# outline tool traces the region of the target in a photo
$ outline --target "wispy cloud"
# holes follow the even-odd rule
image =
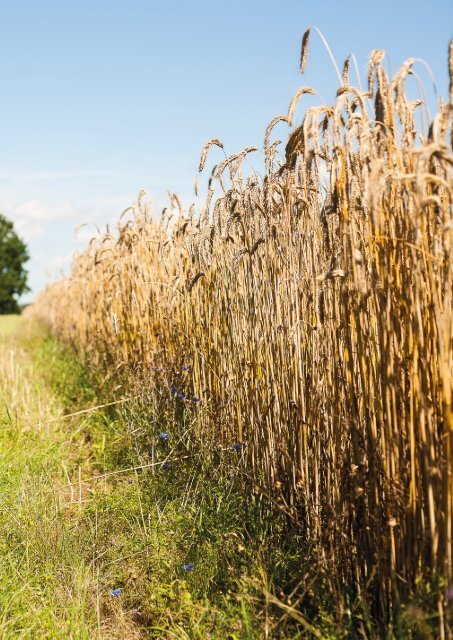
[[[16,203],[5,201],[0,201],[0,211],[5,213],[14,223],[17,230],[24,238],[28,242],[34,238],[44,233],[47,224],[57,220],[69,220],[74,219],[75,213],[74,208],[69,204],[63,202],[57,205],[53,204],[48,204],[36,199],[31,199]]]
[[[65,180],[95,178],[100,178],[113,175],[112,172],[101,170],[91,171],[69,170],[52,170],[21,172],[15,172],[0,168],[0,182],[16,183],[19,182],[36,182],[54,180]]]
[[[55,238],[55,232],[53,226],[56,221],[67,221],[75,228],[78,224],[90,225],[90,237],[96,234],[96,224],[102,226],[108,223],[112,224],[117,218],[119,213],[129,204],[129,198],[125,196],[94,198],[79,202],[69,202],[63,200],[59,202],[50,202],[45,199],[35,198],[24,200],[0,199],[0,213],[3,213],[14,222],[16,229],[27,243],[39,236],[44,235]],[[87,238],[89,232],[78,235],[78,240]]]

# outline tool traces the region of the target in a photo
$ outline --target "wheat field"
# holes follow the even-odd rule
[[[144,194],[120,218],[117,231],[99,234],[74,261],[70,276],[46,288],[29,312],[52,326],[53,332],[109,376],[121,375],[136,393],[160,407],[174,402],[176,393],[191,412],[193,434],[213,447],[241,446],[245,490],[262,491],[287,516],[288,528],[304,532],[331,584],[332,593],[340,593],[347,586],[369,603],[373,615],[391,622],[401,603],[422,584],[435,585],[439,637],[446,637],[448,610],[445,591],[452,582],[453,516],[452,302],[453,200],[453,44],[449,47],[450,96],[429,120],[424,101],[408,99],[404,83],[414,72],[415,59],[410,59],[389,79],[382,50],[371,52],[367,90],[353,86],[346,59],[335,104],[303,107],[304,96],[316,94],[311,87],[302,87],[293,97],[287,114],[275,117],[267,127],[262,148],[262,172],[248,169],[258,155],[254,146],[228,157],[220,140],[211,139],[203,150],[199,169],[204,177],[212,153],[224,158],[210,170],[206,201],[185,209],[176,194],[171,194],[168,208],[156,219]],[[301,72],[307,63],[310,33],[302,41]]]

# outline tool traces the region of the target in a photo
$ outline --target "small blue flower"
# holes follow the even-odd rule
[[[122,589],[120,588],[116,588],[110,592],[110,596],[115,597],[119,596],[121,593]]]
[[[184,371],[188,371],[190,368],[190,366],[188,365],[185,366],[181,369]]]
[[[182,399],[186,398],[185,397],[185,394],[183,393],[178,393],[177,398]]]
[[[241,444],[235,444],[230,447],[230,450],[235,451],[241,451],[243,445]]]
[[[197,397],[193,397],[192,400],[192,402],[196,403],[201,402],[201,399]]]
[[[190,571],[194,569],[195,565],[192,563],[188,564],[183,564],[182,566],[183,570],[188,571]]]
[[[154,334],[155,337],[159,337],[161,334],[162,333],[156,332]]]
[[[170,437],[168,433],[167,433],[161,432],[163,433],[159,433],[159,437],[161,440],[168,441]]]
[[[178,391],[178,387],[174,386],[171,386],[171,390],[174,394],[175,393]]]
[[[171,465],[168,463],[163,463],[162,465],[162,469],[166,470],[170,470],[171,469]]]

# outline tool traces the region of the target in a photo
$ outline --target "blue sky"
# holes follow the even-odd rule
[[[296,0],[157,2],[150,0],[0,0],[0,149],[0,211],[14,220],[21,234],[29,242],[32,259],[29,266],[33,295],[70,263],[71,254],[82,247],[97,225],[113,221],[136,197],[140,189],[146,189],[159,212],[169,190],[178,192],[186,203],[190,203],[201,148],[209,137],[221,138],[230,153],[249,145],[261,146],[266,123],[275,115],[286,112],[293,93],[302,85],[313,85],[326,101],[332,100],[337,87],[335,72],[318,37],[312,37],[307,76],[301,77],[298,71],[301,35],[308,26],[317,26],[325,36],[339,64],[350,52],[356,55],[360,70],[364,73],[370,51],[375,48],[387,49],[392,72],[409,56],[424,58],[433,70],[440,94],[447,95],[447,43],[453,36],[453,2],[445,0],[420,1],[386,0],[376,3],[351,0]],[[74,228],[80,223],[87,223],[76,239]],[[429,80],[420,66],[429,93]]]

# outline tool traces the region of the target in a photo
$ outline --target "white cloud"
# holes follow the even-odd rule
[[[7,217],[12,220],[19,234],[28,242],[34,238],[44,233],[48,224],[56,220],[70,220],[74,218],[74,209],[67,203],[62,203],[58,205],[47,204],[35,199],[31,199],[17,203],[13,203],[5,201],[0,203],[0,211],[4,212]]]

